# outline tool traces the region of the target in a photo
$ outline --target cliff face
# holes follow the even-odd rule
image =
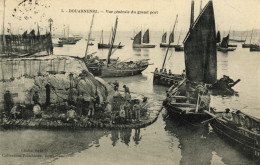
[[[0,109],[3,109],[4,93],[9,90],[15,103],[32,104],[32,97],[35,91],[38,91],[40,99],[39,102],[43,105],[46,101],[46,94],[49,87],[50,93],[50,103],[60,103],[65,101],[69,99],[68,97],[69,93],[71,96],[70,100],[75,101],[79,97],[84,97],[85,100],[89,100],[91,96],[92,97],[97,93],[99,97],[101,102],[106,101],[108,93],[106,85],[95,79],[95,78],[87,69],[84,63],[78,60],[71,58],[62,56],[64,57],[33,58],[35,59],[29,58],[20,59],[4,60],[1,61],[1,67],[0,78],[2,79],[0,83],[1,94],[0,97]]]

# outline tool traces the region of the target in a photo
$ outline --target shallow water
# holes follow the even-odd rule
[[[164,109],[155,123],[145,128],[138,130],[133,129],[125,130],[105,130],[97,129],[81,131],[63,131],[41,130],[0,130],[0,164],[90,164],[152,164],[156,165],[161,164],[199,164],[221,164],[233,165],[242,164],[255,164],[216,135],[208,125],[201,127],[191,126],[187,127],[181,126],[178,122],[163,118],[165,112]],[[225,97],[212,97],[212,105],[222,110],[227,107],[235,109],[240,109],[255,116],[260,118],[259,95],[260,90],[259,86],[260,80],[260,52],[249,53],[249,49],[242,49],[240,43],[238,43],[237,51],[225,53],[218,52],[218,78],[225,74],[236,80],[240,77],[241,81],[233,88],[239,92],[239,96]],[[160,105],[165,97],[165,92],[167,88],[159,86],[153,86],[152,81],[152,73],[156,67],[160,68],[162,64],[166,49],[159,48],[158,44],[161,38],[161,33],[151,32],[151,43],[158,43],[155,49],[141,49],[133,50],[130,39],[132,32],[118,32],[116,42],[122,42],[125,47],[115,52],[112,58],[120,57],[120,60],[131,60],[149,58],[151,65],[140,75],[124,78],[117,78],[120,84],[120,89],[124,83],[130,88],[131,92],[146,96],[156,104]],[[181,73],[184,68],[184,56],[183,52],[175,52],[171,49],[169,52],[166,64],[166,68],[171,69],[173,73]],[[82,40],[75,45],[66,45],[62,48],[55,48],[53,52],[57,55],[64,55],[83,56],[85,51],[86,41]],[[93,37],[96,38],[95,45],[89,48],[89,53],[96,52],[98,56],[106,58],[108,50],[97,50],[97,45],[99,33],[94,33]],[[26,157],[10,157],[14,154],[19,155],[24,154]],[[105,32],[104,39],[108,40],[109,34]],[[106,81],[114,81],[114,78],[105,78]],[[30,155],[39,157],[29,157]]]

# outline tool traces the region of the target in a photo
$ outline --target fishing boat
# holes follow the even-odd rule
[[[182,31],[181,29],[180,33],[177,45],[175,45],[175,51],[177,52],[184,51],[184,46],[183,45],[179,45],[180,38],[181,36]]]
[[[120,77],[131,76],[139,74],[143,71],[149,66],[148,59],[145,59],[137,61],[131,61],[127,62],[125,61],[121,61],[118,59],[112,59],[110,58],[113,53],[117,50],[118,46],[120,46],[120,42],[119,44],[113,52],[114,43],[116,35],[118,21],[118,17],[116,19],[115,25],[112,31],[112,39],[111,39],[109,44],[110,46],[107,58],[105,59],[100,59],[96,56],[97,57],[90,57],[92,56],[87,54],[88,46],[89,43],[87,43],[87,46],[84,60],[86,65],[88,69],[94,76],[105,77]],[[88,39],[89,38],[90,38],[92,23],[93,25],[93,20],[94,16],[93,16]]]
[[[65,27],[64,29],[64,33],[63,37],[60,37],[59,39],[62,43],[64,45],[75,45],[76,44],[78,40],[74,37],[70,37],[69,34],[69,27],[68,25],[67,36],[65,36]]]
[[[171,86],[178,83],[185,78],[185,74],[172,74],[170,69],[168,74],[166,70],[164,67],[168,53],[170,46],[171,48],[170,43],[172,42],[172,38],[170,37],[169,36],[169,41],[167,45],[168,45],[164,60],[161,68],[159,72],[157,68],[156,68],[154,72],[153,80],[153,84],[156,85]],[[176,18],[175,23],[173,27],[172,32],[174,31],[177,21],[178,15],[176,15]]]
[[[142,37],[142,33],[141,31],[137,34],[136,35],[134,38],[133,43],[133,48],[153,48],[157,45],[148,44],[150,43],[149,30],[150,29],[147,29],[143,36],[143,41],[142,43],[142,39],[141,35]]]
[[[63,47],[63,45],[62,41],[57,41],[59,42],[54,43],[56,42],[53,42],[53,47]]]
[[[256,45],[252,44],[252,43],[253,29],[251,33],[250,43],[247,44],[245,39],[245,41],[242,45],[242,48],[246,48],[257,47]],[[247,36],[246,37],[247,39]]]
[[[166,109],[168,114],[177,120],[184,121],[184,123],[195,123],[200,122],[209,118],[209,115],[203,112],[203,109],[209,109],[210,97],[206,84],[210,84],[214,83],[217,79],[217,67],[216,44],[215,19],[214,17],[213,2],[209,1],[199,15],[195,22],[193,22],[194,18],[194,1],[192,1],[191,14],[191,24],[190,29],[188,33],[183,42],[184,44],[185,65],[186,75],[186,79],[171,87],[167,91],[166,99],[163,103]],[[201,36],[202,31],[205,35]]]
[[[235,31],[233,31],[233,38],[230,38],[229,41],[238,42],[245,42],[247,40],[243,40],[241,35],[241,39],[235,39]]]
[[[250,51],[260,51],[260,46],[258,45],[254,45],[256,46],[251,46],[250,49]]]
[[[260,129],[259,131],[260,125],[260,119],[254,117],[239,110],[234,111],[230,112],[230,109],[226,109],[225,111],[219,112],[214,109],[211,108],[209,112],[204,111],[212,117],[211,121],[210,119],[210,124],[214,131],[222,138],[223,138],[233,146],[235,146],[244,154],[254,160],[259,161],[260,159]]]
[[[103,41],[103,29],[101,32],[100,42],[98,44],[98,49],[109,49],[111,45],[110,44],[110,37],[109,39],[109,43],[107,44],[106,45]],[[119,49],[124,47],[124,45],[113,45],[113,48],[119,48]]]
[[[163,32],[162,39],[162,40],[160,44],[160,47],[168,47],[172,48],[176,46],[172,44],[174,41],[174,34],[175,33],[171,32],[169,38],[170,44],[167,44],[166,41],[167,36],[167,32],[165,32],[164,34]]]
[[[180,45],[176,45],[178,46],[175,46],[175,51],[177,52],[184,51],[184,46]]]
[[[223,37],[222,42],[221,42],[219,46],[218,44],[218,51],[226,52],[229,51],[233,51],[237,49],[235,48],[230,48],[228,47],[229,43],[229,34],[225,37]]]

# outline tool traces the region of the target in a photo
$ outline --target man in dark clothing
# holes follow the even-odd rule
[[[34,105],[37,104],[39,104],[39,96],[38,91],[35,91],[34,95],[33,96]]]
[[[119,85],[119,84],[116,79],[114,83],[113,82],[114,88],[115,89],[113,90],[118,91]]]
[[[130,93],[130,92],[129,88],[125,85],[123,85],[123,87],[125,91],[125,93]]]
[[[12,97],[12,96],[9,90],[7,90],[4,95],[4,104],[5,112],[7,112],[7,115],[9,113],[12,108],[14,104]]]

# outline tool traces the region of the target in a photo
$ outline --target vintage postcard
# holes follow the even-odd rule
[[[0,164],[11,165],[34,165],[38,164],[69,165],[97,164],[112,165],[179,165],[216,165],[259,164],[260,156],[260,108],[259,104],[260,64],[260,0],[108,0],[0,0],[0,149]]]

